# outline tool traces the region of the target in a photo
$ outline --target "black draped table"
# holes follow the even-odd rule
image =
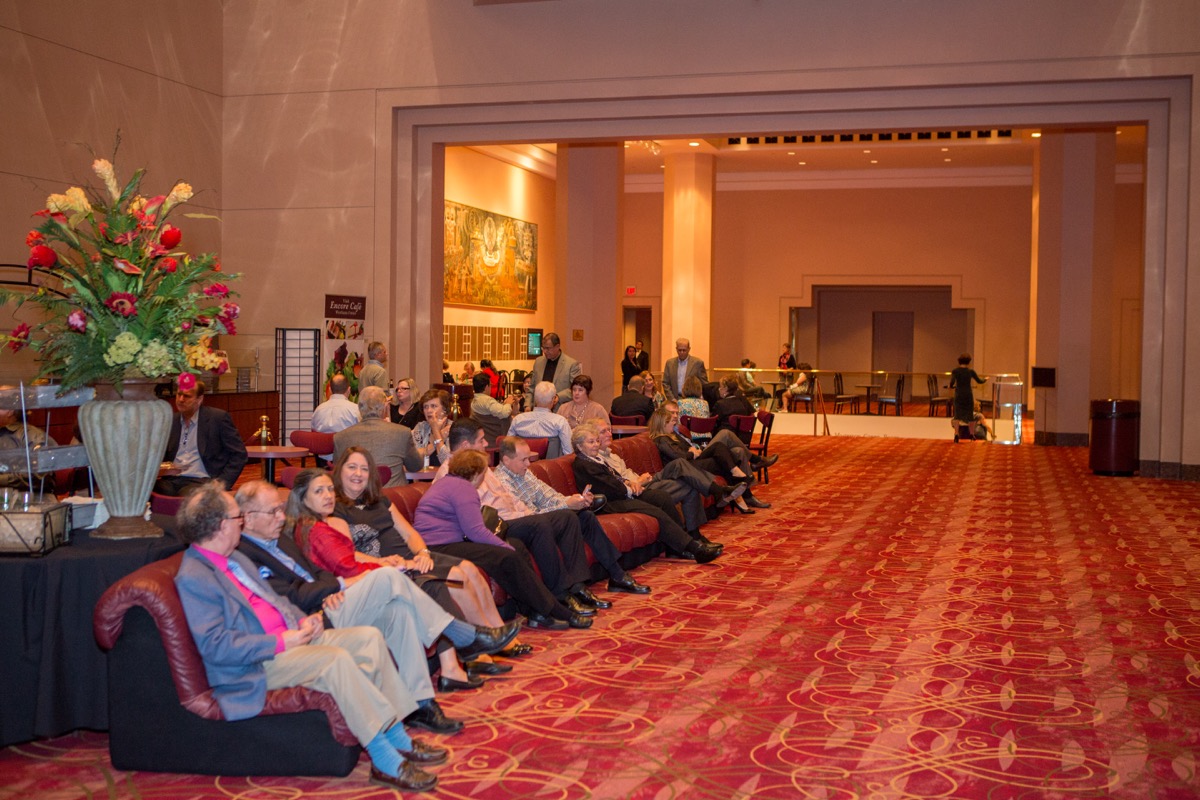
[[[0,746],[57,735],[81,728],[107,730],[108,724],[107,667],[104,653],[95,642],[92,625],[93,608],[106,588],[137,568],[181,550],[183,545],[171,535],[153,539],[110,540],[90,538],[86,531],[75,531],[71,542],[40,558],[0,555],[0,661]]]

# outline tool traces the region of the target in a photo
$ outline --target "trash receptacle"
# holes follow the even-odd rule
[[[1131,476],[1139,469],[1139,441],[1140,401],[1104,399],[1090,401],[1090,442],[1089,467],[1095,474],[1113,476]]]

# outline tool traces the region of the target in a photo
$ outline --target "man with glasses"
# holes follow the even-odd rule
[[[571,382],[583,372],[581,363],[566,355],[562,351],[560,339],[557,333],[549,332],[543,336],[543,353],[535,360],[532,372],[534,383],[545,381],[553,383],[560,403],[564,403],[571,400]]]
[[[676,340],[676,357],[670,359],[665,363],[662,384],[663,390],[668,400],[676,400],[682,396],[683,386],[688,378],[695,376],[699,379],[702,385],[708,382],[705,364],[700,358],[690,356],[690,341],[684,337]]]
[[[228,490],[236,482],[247,461],[247,449],[229,414],[223,410],[204,406],[205,385],[197,380],[189,389],[177,388],[175,403],[177,412],[174,416],[163,461],[171,462],[176,474],[160,477],[153,488],[157,493],[175,496],[182,495],[185,491],[210,479],[218,479]]]
[[[278,515],[264,492],[254,515],[241,512],[233,497],[216,481],[203,483],[184,500],[177,517],[181,537],[190,545],[184,553],[175,581],[188,625],[205,666],[207,677],[225,720],[234,721],[255,717],[263,710],[268,690],[301,685],[331,695],[349,728],[371,757],[370,782],[402,790],[426,791],[435,787],[438,779],[420,767],[447,761],[447,750],[410,738],[401,720],[418,711],[423,701],[432,701],[433,693],[426,670],[423,683],[401,674],[393,663],[384,635],[378,628],[363,625],[327,630],[324,613],[307,615],[260,578],[253,563],[237,551],[245,519]]]
[[[323,614],[328,621],[326,627],[373,626],[382,630],[402,676],[410,676],[421,688],[430,683],[425,652],[415,631],[417,626],[435,630],[446,627],[446,613],[414,583],[394,569],[372,570],[344,579],[313,565],[291,538],[281,536],[285,520],[278,488],[263,481],[250,481],[240,487],[235,498],[246,519],[237,549],[256,567],[258,576],[305,613]],[[511,623],[501,628],[476,628],[474,642],[459,649],[460,658],[500,650],[518,634],[520,623]],[[439,733],[456,733],[464,727],[461,722],[447,718],[433,698],[419,702],[419,707],[404,722]]]

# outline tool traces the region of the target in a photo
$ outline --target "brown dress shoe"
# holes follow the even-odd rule
[[[413,738],[411,751],[399,751],[406,761],[428,765],[444,763],[448,758],[448,749],[437,746],[431,745],[419,739]]]
[[[425,772],[409,761],[405,761],[401,765],[398,775],[393,777],[383,773],[373,766],[370,771],[369,782],[403,791],[418,792],[423,792],[431,790],[436,787],[438,780],[437,776]]]

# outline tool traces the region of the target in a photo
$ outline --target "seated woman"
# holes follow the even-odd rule
[[[683,527],[682,519],[674,502],[667,495],[665,502],[653,496],[657,490],[639,490],[623,480],[600,458],[601,442],[599,429],[593,423],[583,423],[572,431],[572,439],[575,455],[572,465],[577,486],[591,486],[594,492],[604,494],[607,500],[597,513],[639,512],[653,517],[659,525],[658,539],[672,554],[692,556],[700,565],[714,560],[722,553],[722,546],[689,534]]]
[[[806,397],[811,398],[812,394],[812,385],[811,378],[809,373],[812,369],[811,365],[806,362],[801,362],[798,366],[799,371],[794,374],[794,382],[788,386],[786,390],[789,397],[796,398]]]
[[[392,398],[389,403],[389,417],[392,422],[407,427],[411,429],[421,418],[419,405],[415,400],[416,385],[415,378],[408,377],[396,381]]]
[[[476,371],[475,365],[471,362],[465,362],[463,366],[463,370],[459,377],[459,383],[471,385]]]
[[[702,398],[703,386],[698,376],[692,375],[685,380],[682,391],[682,396],[678,403],[680,414],[693,417],[706,418],[711,415],[710,408],[706,400]],[[691,439],[702,447],[712,438],[712,432],[691,432]]]
[[[564,403],[558,408],[559,415],[565,417],[573,430],[580,423],[590,419],[609,419],[608,413],[600,403],[590,400],[590,393],[593,387],[592,379],[586,375],[579,375],[572,380],[570,385],[572,400]]]
[[[652,373],[648,370],[640,373],[644,381],[643,394],[651,400],[656,408],[660,407],[665,401],[665,395],[659,387]]]
[[[475,450],[462,450],[452,456],[447,464],[448,474],[435,482],[418,503],[413,522],[432,551],[470,560],[481,568],[513,598],[531,626],[557,630],[566,628],[577,619],[585,619],[574,614],[551,594],[533,568],[531,556],[519,540],[506,541],[499,538],[483,524],[477,487],[482,483],[488,466],[484,454]],[[578,627],[590,627],[589,619]]]
[[[399,557],[414,565],[417,574],[411,577],[423,587],[432,581],[445,582],[451,597],[460,609],[466,622],[489,627],[499,627],[504,624],[495,605],[487,579],[471,562],[452,556],[431,552],[420,535],[383,493],[376,466],[370,452],[360,447],[349,447],[333,466],[332,477],[337,500],[332,516],[346,522],[357,555],[378,558]],[[468,673],[497,674],[510,671],[511,667],[472,661],[467,666]]]
[[[383,558],[356,554],[345,520],[330,517],[336,504],[335,491],[329,473],[321,469],[311,468],[301,471],[296,477],[286,507],[287,521],[283,534],[292,537],[299,548],[316,565],[343,579],[353,579],[369,570],[395,567],[405,573],[419,571],[416,561],[394,556]],[[441,673],[438,682],[439,691],[476,688],[482,684],[482,679],[468,676],[458,661],[457,652],[448,642],[438,639],[438,654]],[[454,603],[452,611],[447,606],[447,597],[432,597],[456,619],[463,619],[462,611]]]
[[[445,390],[431,389],[423,394],[420,399],[420,406],[423,418],[412,430],[412,438],[415,449],[427,466],[437,466],[449,459],[450,453],[448,438],[451,422],[451,397]]]
[[[491,397],[498,400],[503,400],[504,398],[500,396],[500,391],[499,387],[500,379],[499,373],[494,366],[490,359],[481,359],[480,364],[480,372],[487,375],[489,379],[489,388],[488,392]]]
[[[746,498],[750,493],[749,486],[753,481],[724,442],[712,442],[702,449],[676,432],[674,427],[679,415],[668,407],[657,409],[648,424],[648,432],[657,449],[664,464],[679,459],[685,459],[704,471],[723,478],[730,484],[747,483],[745,494],[735,500],[734,505],[741,514],[754,514],[754,510],[748,506]]]

